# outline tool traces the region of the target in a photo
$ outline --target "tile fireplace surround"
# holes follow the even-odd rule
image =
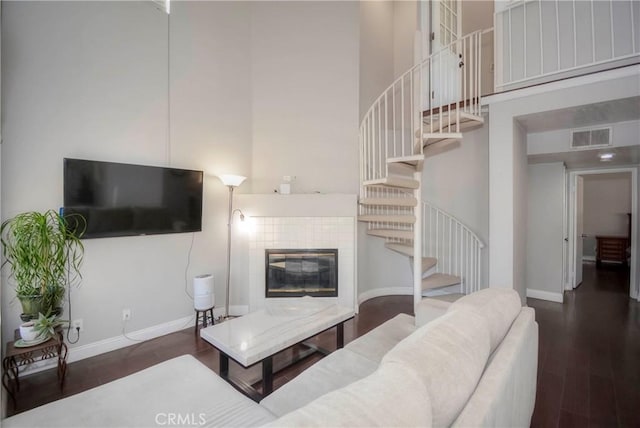
[[[289,300],[295,298],[265,298],[265,249],[338,249],[338,297],[316,297],[320,299],[334,301],[341,305],[355,309],[356,299],[356,231],[357,195],[335,194],[250,195],[235,196],[235,208],[241,209],[246,216],[250,217],[248,230],[242,233],[235,233],[232,272],[232,301],[239,295],[244,302],[237,302],[243,305],[249,304],[248,311],[254,311],[264,307],[268,300],[273,301]],[[240,293],[239,287],[244,288],[244,293]]]

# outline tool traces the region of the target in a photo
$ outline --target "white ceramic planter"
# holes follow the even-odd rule
[[[34,323],[33,321],[29,321],[20,325],[20,335],[23,340],[28,342],[30,341],[34,341],[37,337],[37,333],[34,328]]]

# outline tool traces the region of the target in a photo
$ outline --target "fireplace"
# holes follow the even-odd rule
[[[338,297],[338,249],[265,249],[265,270],[266,274],[265,291],[266,297],[299,297],[303,296],[326,297]]]

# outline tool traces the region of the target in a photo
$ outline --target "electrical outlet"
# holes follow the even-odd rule
[[[84,331],[83,326],[83,319],[77,319],[72,321],[72,326],[71,324],[72,329],[79,329],[80,332]]]
[[[122,310],[122,320],[125,321],[129,321],[131,318],[131,309],[127,308]]]

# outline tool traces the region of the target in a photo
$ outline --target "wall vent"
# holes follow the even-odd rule
[[[607,127],[605,128],[574,130],[572,131],[571,142],[571,149],[581,149],[606,146],[611,145],[611,128]]]

